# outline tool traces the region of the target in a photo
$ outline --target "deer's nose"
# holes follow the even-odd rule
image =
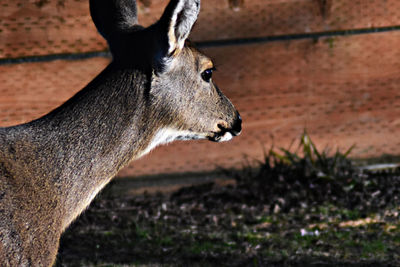
[[[240,135],[240,134],[242,130],[242,119],[239,113],[237,111],[237,116],[232,127],[230,131],[234,136]]]

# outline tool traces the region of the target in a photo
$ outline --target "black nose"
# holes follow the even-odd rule
[[[236,136],[240,134],[242,129],[242,119],[239,113],[237,111],[237,116],[235,121],[232,127],[231,132],[234,136]]]

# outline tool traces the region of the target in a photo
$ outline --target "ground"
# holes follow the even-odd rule
[[[362,170],[347,158],[347,154],[336,153],[331,158],[317,151],[312,145],[302,151],[303,156],[283,150],[281,154],[271,151],[257,168],[247,168],[241,171],[225,171],[225,175],[232,178],[231,182],[223,185],[212,182],[182,188],[172,193],[144,194],[127,197],[119,197],[112,193],[113,184],[102,193],[85,213],[67,230],[62,239],[57,265],[62,266],[400,266],[400,169],[396,168],[381,170]]]

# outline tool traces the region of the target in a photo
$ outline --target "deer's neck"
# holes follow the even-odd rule
[[[27,131],[33,135],[32,140],[34,146],[42,156],[37,164],[43,173],[39,174],[48,179],[56,187],[57,193],[62,194],[60,202],[66,216],[64,223],[64,228],[86,208],[95,196],[111,179],[124,166],[131,160],[140,156],[148,151],[151,142],[159,129],[158,123],[154,120],[161,114],[152,114],[148,92],[149,82],[144,74],[131,72],[119,73],[109,67],[83,90],[56,110],[40,119],[29,124]]]

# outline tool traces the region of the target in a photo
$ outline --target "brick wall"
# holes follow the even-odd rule
[[[214,77],[219,86],[233,102],[241,113],[244,121],[242,135],[230,143],[216,144],[204,141],[196,142],[178,142],[160,148],[121,171],[120,176],[135,176],[149,174],[203,171],[214,170],[217,166],[230,167],[240,167],[246,154],[251,159],[261,159],[264,148],[274,143],[276,147],[287,146],[306,129],[319,145],[344,148],[357,144],[353,157],[377,156],[384,154],[400,154],[400,142],[397,136],[400,130],[400,2],[395,0],[365,0],[361,1],[343,0],[246,0],[242,1],[214,0],[203,0],[201,14],[191,37],[216,62],[218,69]],[[93,52],[104,51],[106,47],[105,41],[98,35],[90,19],[87,0],[43,1],[17,1],[0,2],[0,126],[7,126],[28,121],[49,112],[82,88],[109,63],[109,59]],[[139,1],[140,22],[144,25],[150,25],[159,16],[167,2],[161,0]]]

